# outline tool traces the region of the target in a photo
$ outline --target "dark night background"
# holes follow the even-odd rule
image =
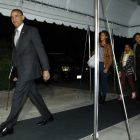
[[[64,53],[69,56],[73,58],[74,57],[80,55],[82,56],[84,54],[86,35],[87,31],[85,29],[81,29],[83,30],[77,28],[67,27],[63,25],[56,25],[55,23],[51,24],[48,23],[44,21],[45,22],[39,22],[36,20],[31,20],[25,19],[24,23],[28,25],[34,26],[34,27],[38,28],[40,34],[47,53]],[[10,17],[4,16],[0,13],[0,40],[3,40],[11,43],[12,41],[11,37],[14,31],[14,26],[12,25]],[[132,39],[128,39],[123,37],[115,36],[114,35],[115,45],[115,53],[117,61],[124,49],[124,44],[129,42],[129,43],[133,45],[133,43]],[[91,32],[91,52],[94,48],[94,32]],[[88,56],[88,43],[87,45],[86,53]]]

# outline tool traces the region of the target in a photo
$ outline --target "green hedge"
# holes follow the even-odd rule
[[[2,40],[1,42],[0,40],[0,90],[6,90],[8,89],[9,79],[8,80],[10,71],[11,67],[12,53],[12,45],[8,42],[6,42]]]

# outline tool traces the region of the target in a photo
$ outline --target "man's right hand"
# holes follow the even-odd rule
[[[18,80],[16,76],[13,80],[15,82],[19,81]]]

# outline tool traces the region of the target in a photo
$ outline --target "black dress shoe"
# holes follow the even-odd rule
[[[39,126],[41,126],[47,124],[49,122],[50,122],[54,120],[53,116],[52,116],[47,120],[43,120],[40,122],[36,124]]]
[[[4,128],[5,127],[0,126],[0,134]]]
[[[6,127],[1,131],[0,136],[0,137],[4,137],[4,136],[13,134],[13,128],[10,128],[10,129]]]

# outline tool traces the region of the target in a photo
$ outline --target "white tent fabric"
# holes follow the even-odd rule
[[[23,10],[24,14],[28,19],[33,20],[35,19],[39,21],[45,21],[49,23],[63,24],[66,26],[78,27],[80,29],[85,29],[89,26],[92,31],[94,31],[94,0],[42,0],[30,0],[0,0],[0,11],[3,15],[10,16],[11,10],[17,8]],[[130,0],[105,0],[105,1],[107,8],[107,12],[110,23],[110,27],[114,29],[114,33],[117,35],[127,37],[132,37],[134,33],[139,32],[140,32],[140,26],[137,26],[140,22],[140,18],[138,18],[138,16],[140,12],[140,7],[137,3]],[[102,4],[100,2],[100,30],[106,29],[106,24],[103,19],[104,19]],[[132,26],[136,26],[137,27],[130,27]]]

